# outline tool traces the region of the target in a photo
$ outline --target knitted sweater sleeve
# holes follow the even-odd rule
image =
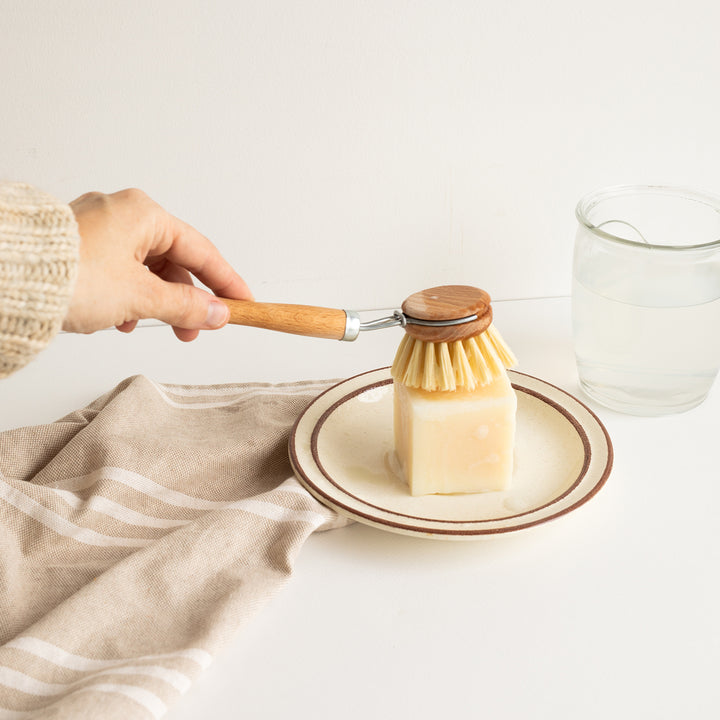
[[[6,377],[26,364],[51,341],[60,329],[69,305],[77,275],[79,248],[78,228],[71,207],[28,185],[0,182],[0,377]]]

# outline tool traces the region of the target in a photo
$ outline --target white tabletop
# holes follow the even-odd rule
[[[495,303],[495,323],[520,359],[519,370],[551,382],[585,401],[605,424],[615,448],[614,468],[606,485],[590,502],[564,517],[526,531],[469,542],[435,541],[397,535],[359,524],[312,536],[299,555],[291,582],[230,644],[168,715],[171,720],[248,717],[433,718],[437,717],[536,718],[708,718],[716,715],[720,700],[716,677],[720,662],[720,532],[716,515],[720,502],[718,435],[720,391],[716,385],[704,405],[684,414],[655,419],[620,415],[593,404],[578,389],[570,336],[569,299],[558,298]],[[390,364],[399,335],[394,329],[363,335],[355,344],[306,339],[246,328],[225,328],[184,346],[166,328],[144,327],[127,337],[111,330],[86,337],[62,334],[33,364],[0,384],[0,429],[49,421],[85,404],[129,375],[141,373],[161,382],[196,383],[339,378]]]

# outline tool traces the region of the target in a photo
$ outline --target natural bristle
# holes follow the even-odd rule
[[[397,351],[390,373],[394,380],[406,386],[431,391],[472,390],[488,384],[500,376],[517,362],[512,352],[492,324],[486,331],[472,337],[452,342],[428,342],[417,339],[405,334]]]

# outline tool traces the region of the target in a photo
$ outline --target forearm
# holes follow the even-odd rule
[[[0,182],[0,377],[7,376],[25,365],[50,342],[60,329],[71,299],[77,274],[79,239],[78,226],[71,208],[39,190],[24,184]]]

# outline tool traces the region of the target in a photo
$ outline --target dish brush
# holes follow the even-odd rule
[[[430,288],[411,295],[392,316],[364,322],[356,311],[303,305],[271,303],[221,298],[230,308],[230,323],[307,336],[350,341],[355,340],[362,331],[402,326],[406,332],[398,348],[391,370],[393,378],[406,386],[431,391],[471,390],[489,383],[515,364],[515,357],[493,325],[489,294],[479,288],[462,285],[448,285]]]
[[[493,324],[490,296],[483,290],[471,286],[453,285],[430,288],[411,295],[402,305],[403,315],[414,320],[405,324],[406,333],[399,346],[391,370],[392,379],[406,386],[431,391],[473,390],[491,382],[517,363],[516,358]],[[447,324],[454,319],[457,324]]]

